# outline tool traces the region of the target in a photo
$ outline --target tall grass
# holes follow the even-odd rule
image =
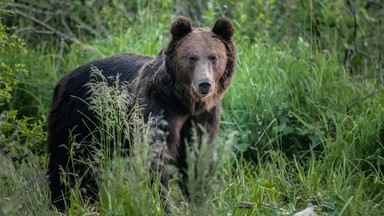
[[[47,215],[51,215],[51,211],[49,211],[50,202],[48,185],[47,185],[45,177],[45,168],[31,152],[29,152],[28,156],[21,161],[17,162],[11,160],[8,156],[0,155],[0,214],[3,215]]]
[[[251,44],[246,40],[241,40],[237,43],[240,48],[237,75],[234,80],[234,84],[223,101],[223,131],[229,131],[235,128],[240,131],[237,149],[244,152],[243,157],[259,163],[254,170],[262,176],[269,172],[274,173],[269,181],[273,182],[277,180],[276,189],[285,191],[280,197],[292,201],[294,205],[306,205],[307,201],[320,204],[323,210],[343,215],[362,214],[366,211],[377,216],[383,209],[379,206],[383,201],[383,176],[382,171],[383,143],[383,88],[374,80],[360,81],[360,77],[353,76],[345,71],[338,63],[337,56],[330,52],[311,53],[307,43],[299,40],[296,52],[286,47],[271,47],[261,42]],[[368,187],[376,191],[379,195],[373,195],[364,191]],[[286,163],[286,166],[273,171],[269,168]],[[256,177],[248,171],[252,183]],[[284,176],[278,175],[285,170],[289,171]],[[276,150],[281,158],[276,159]],[[337,186],[334,188],[328,187],[327,184]],[[259,203],[256,197],[254,202]],[[276,199],[271,201],[280,202]]]

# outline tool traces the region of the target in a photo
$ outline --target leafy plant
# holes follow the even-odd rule
[[[6,106],[12,98],[12,92],[18,83],[20,74],[28,74],[28,70],[26,70],[23,64],[15,63],[16,64],[8,63],[10,58],[9,55],[15,50],[20,50],[24,44],[22,40],[14,34],[8,33],[15,30],[15,27],[9,27],[3,24],[3,20],[4,16],[12,16],[13,12],[8,9],[12,2],[7,0],[0,2],[0,74],[1,72],[0,81],[0,147],[1,153],[12,153],[14,157],[19,159],[24,157],[25,151],[24,147],[27,147],[37,154],[41,156],[44,151],[43,147],[46,137],[46,133],[44,127],[45,123],[44,118],[35,122],[31,122],[33,118],[24,117],[20,119],[17,118],[18,110],[6,110]]]
[[[9,153],[14,154],[15,158],[22,157],[25,153],[24,146],[31,150],[35,154],[41,156],[45,153],[45,143],[47,134],[45,128],[45,120],[44,116],[41,120],[35,121],[31,118],[26,117],[19,119],[17,114],[17,110],[13,110],[9,111],[4,111],[0,118],[0,148],[3,153]]]
[[[7,57],[12,49],[18,48],[22,48],[23,42],[20,38],[13,34],[8,33],[13,31],[17,28],[4,25],[3,22],[4,16],[12,16],[13,14],[12,10],[8,9],[12,1],[6,0],[0,2],[0,74],[1,72],[0,81],[0,107],[4,106],[4,104],[8,102],[12,97],[11,93],[13,88],[19,81],[16,75],[21,72],[26,72],[21,64],[9,65],[6,61]]]

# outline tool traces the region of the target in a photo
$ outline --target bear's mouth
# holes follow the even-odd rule
[[[212,95],[214,88],[214,86],[213,86],[208,89],[204,89],[196,88],[194,85],[193,89],[195,93],[198,97],[203,97],[201,98],[210,97],[208,96]]]

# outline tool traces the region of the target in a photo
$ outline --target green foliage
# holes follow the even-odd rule
[[[348,151],[352,157],[361,157],[366,159],[376,153],[374,149],[383,149],[379,141],[382,137],[382,106],[381,108],[383,89],[376,81],[367,81],[362,84],[359,78],[351,75],[338,65],[336,56],[331,53],[318,53],[310,59],[306,53],[310,53],[309,47],[300,42],[301,52],[297,58],[287,46],[283,50],[269,47],[259,43],[252,44],[247,40],[239,40],[240,47],[246,47],[242,51],[250,54],[242,56],[238,64],[238,73],[234,81],[239,87],[230,89],[223,103],[223,117],[225,122],[234,122],[241,132],[241,139],[238,148],[245,152],[248,148],[263,150],[274,148],[281,148],[290,155],[302,151],[317,155],[321,153],[324,148],[338,146],[337,156],[342,151]],[[347,118],[357,123],[357,119],[369,132],[371,139],[361,139],[367,131],[363,133],[360,129],[353,134],[359,137],[358,145],[347,145],[351,136],[349,131],[338,128]],[[369,111],[372,103],[376,104],[374,113]],[[354,153],[356,149],[366,149],[358,152],[359,156]],[[233,128],[232,124],[228,126],[229,130]],[[371,149],[371,153],[367,153],[367,149]],[[337,137],[343,137],[342,141]],[[228,125],[224,124],[224,128]]]
[[[35,121],[29,117],[23,117],[22,119],[18,119],[17,110],[12,110],[10,111],[4,111],[0,118],[0,148],[2,152],[9,153],[17,158],[18,157],[24,155],[25,151],[24,147],[26,147],[30,150],[35,154],[41,156],[45,153],[45,144],[47,133],[45,127],[45,117],[42,117],[42,119]]]
[[[8,33],[16,29],[13,27],[9,27],[3,24],[3,16],[12,16],[12,11],[8,9],[9,6],[12,1],[5,0],[0,2],[0,75],[1,73],[0,80],[0,107],[7,103],[12,98],[11,94],[12,88],[20,81],[16,78],[16,74],[21,71],[26,72],[21,64],[10,65],[5,61],[8,54],[9,55],[11,50],[15,48],[22,48],[23,43],[20,38],[13,34]]]
[[[0,78],[0,106],[3,106],[4,104],[9,102],[9,101],[12,97],[11,93],[13,89],[13,87],[20,81],[16,78],[16,74],[22,72],[20,71],[27,72],[23,69],[23,65],[19,64],[16,65],[12,68],[11,68],[3,62],[0,62],[1,63],[1,67],[0,72],[2,76]],[[2,53],[5,54],[5,52]]]
[[[112,35],[125,32],[125,30],[138,22],[145,24],[154,21],[154,17],[158,21],[165,19],[170,18],[173,10],[169,1],[163,1],[141,0],[124,2],[126,1],[112,0],[107,2],[99,1],[92,1],[70,0],[66,1],[44,0],[34,0],[30,3],[19,1],[12,5],[16,14],[19,15],[16,22],[20,24],[20,33],[27,42],[36,44],[40,41],[44,41],[51,46],[61,46],[65,43],[73,43],[81,44],[80,39],[84,36],[85,41],[91,37]],[[161,15],[155,17],[151,14],[156,13],[160,14],[161,11]],[[40,34],[39,38],[34,37],[35,33]],[[6,21],[11,22],[8,18]],[[64,47],[59,48],[64,50]],[[51,37],[53,35],[58,37]]]
[[[49,189],[46,183],[45,174],[46,167],[42,165],[41,161],[31,152],[27,152],[25,158],[17,162],[13,161],[7,156],[0,153],[0,215],[40,215],[44,216],[53,215],[50,209]]]
[[[324,49],[331,51],[333,54],[338,56],[338,62],[344,66],[348,72],[374,78],[383,81],[383,67],[382,65],[384,53],[383,45],[384,25],[382,17],[382,4],[377,1],[366,1],[362,0],[352,1],[348,0],[326,1],[284,1],[256,0],[232,1],[216,0],[207,2],[207,8],[202,17],[208,22],[219,17],[224,16],[231,18],[236,28],[236,34],[242,37],[246,37],[253,41],[262,41],[270,43],[283,43],[288,44],[295,52],[299,51],[296,42],[301,38],[305,40],[311,47],[311,51],[320,51]]]
[[[15,27],[9,27],[3,24],[3,16],[12,16],[12,10],[7,9],[12,2],[13,1],[1,1],[0,4],[0,71],[0,123],[0,149],[2,153],[10,153],[13,157],[18,158],[26,153],[24,147],[27,147],[35,153],[41,156],[44,151],[43,147],[46,137],[46,133],[44,127],[45,123],[44,118],[35,122],[32,121],[32,118],[26,117],[19,119],[17,117],[18,110],[6,110],[6,104],[9,103],[12,98],[12,92],[16,86],[20,81],[18,77],[23,74],[28,74],[28,71],[23,64],[17,63],[10,63],[11,62],[10,54],[16,50],[20,50],[24,44],[22,40],[14,34],[8,33],[16,29]]]

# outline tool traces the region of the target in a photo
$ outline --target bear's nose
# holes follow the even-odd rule
[[[211,88],[211,84],[210,80],[206,79],[203,79],[199,81],[198,84],[199,90],[201,94],[208,94],[209,92],[210,86]]]

